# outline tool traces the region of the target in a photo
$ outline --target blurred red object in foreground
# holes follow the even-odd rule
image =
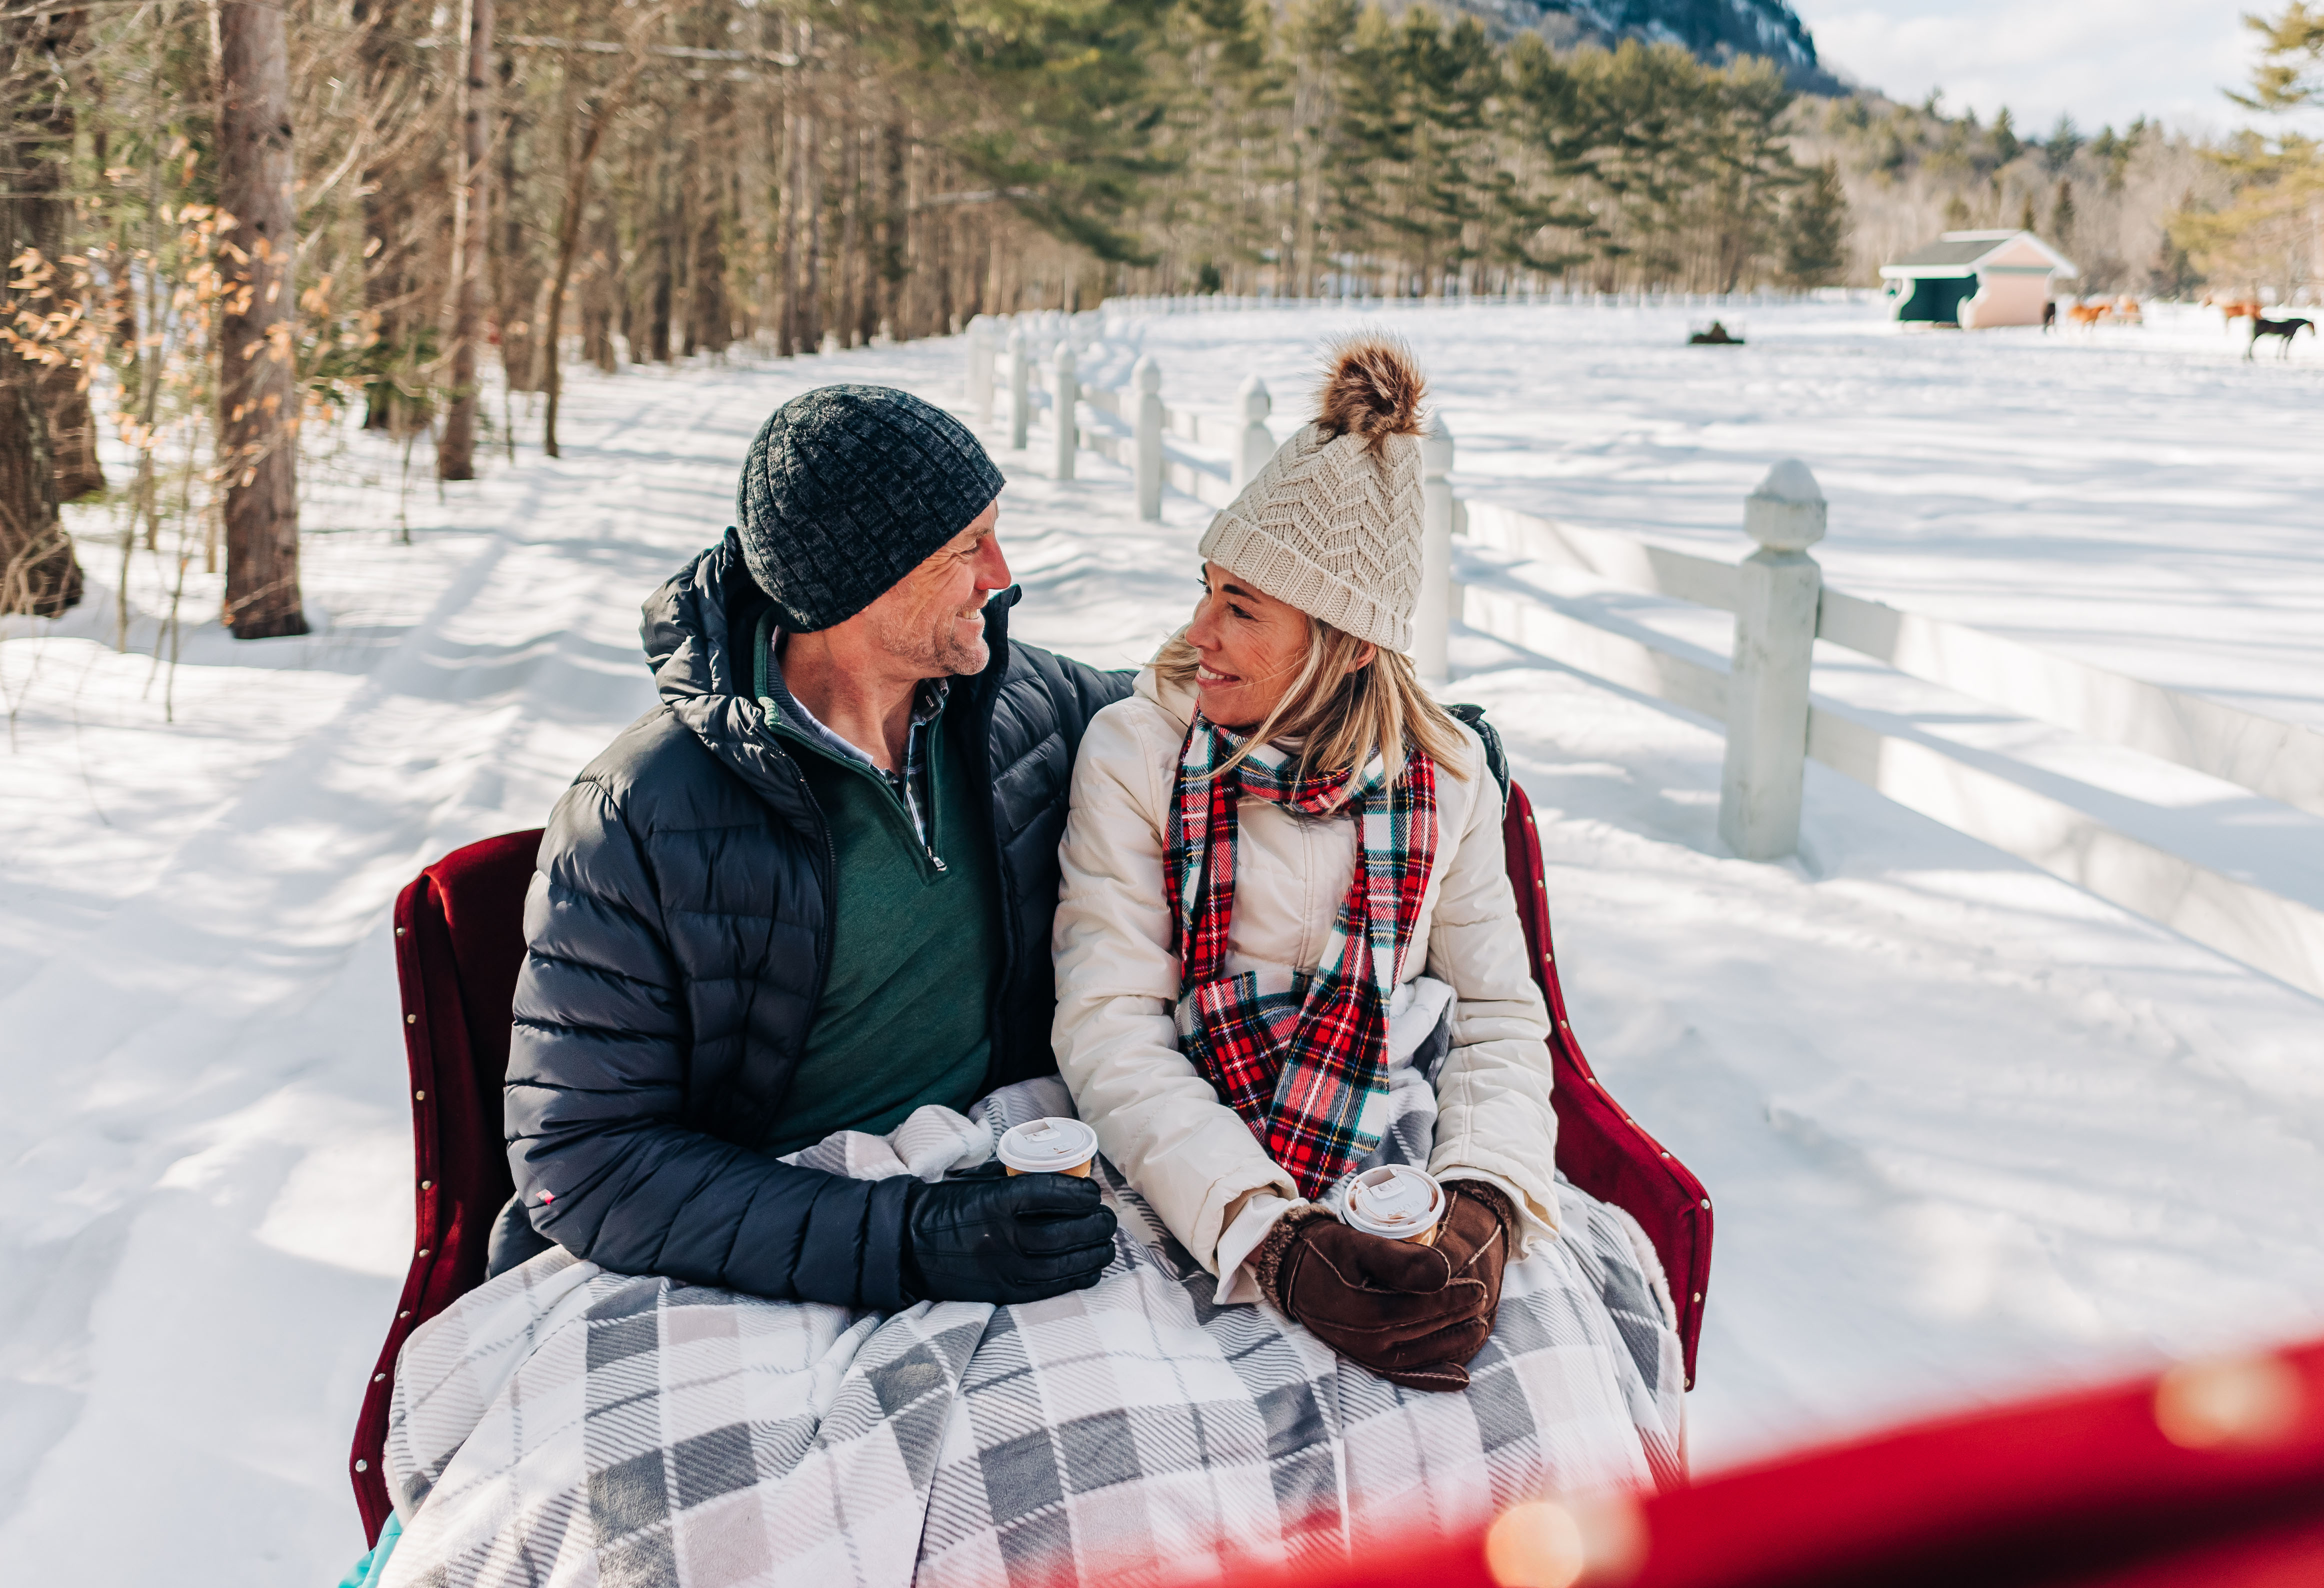
[[[1382,1551],[1326,1568],[1234,1575],[1235,1588],[2324,1588],[2324,1341],[2272,1353],[2188,1362],[2145,1380],[1923,1423],[1745,1468],[1655,1497],[1516,1505],[1480,1534]]]

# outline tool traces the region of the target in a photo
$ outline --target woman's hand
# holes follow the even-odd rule
[[[1249,1261],[1269,1300],[1341,1353],[1393,1381],[1425,1390],[1458,1390],[1469,1385],[1466,1365],[1489,1337],[1497,1312],[1513,1219],[1505,1199],[1491,1186],[1460,1181],[1445,1186],[1449,1203],[1435,1245],[1391,1241],[1353,1230],[1319,1209],[1296,1210],[1280,1221]]]

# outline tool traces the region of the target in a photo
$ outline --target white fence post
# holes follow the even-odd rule
[[[1053,355],[1053,416],[1055,422],[1054,478],[1071,481],[1074,476],[1075,454],[1078,448],[1077,420],[1078,390],[1075,356],[1069,339],[1061,339]]]
[[[1012,323],[1007,340],[1011,410],[1010,427],[1010,447],[1016,450],[1027,447],[1029,429],[1029,370],[1025,332],[1020,325]]]
[[[1453,439],[1441,412],[1434,414],[1420,441],[1423,488],[1422,583],[1415,622],[1414,663],[1422,679],[1439,683],[1449,679],[1448,638],[1452,608],[1451,544],[1453,513],[1452,492],[1448,477],[1453,464]]]
[[[1259,472],[1275,450],[1274,438],[1265,422],[1271,410],[1271,399],[1261,379],[1256,374],[1245,379],[1239,391],[1238,402],[1241,420],[1232,457],[1231,484],[1238,492]]]
[[[991,320],[981,314],[973,318],[966,328],[967,344],[968,395],[973,412],[979,426],[989,426],[991,420],[993,402],[993,349],[991,342]]]
[[[1772,860],[1794,853],[1798,843],[1810,697],[1810,670],[1821,586],[1820,567],[1805,551],[1826,533],[1827,504],[1809,468],[1797,459],[1778,462],[1745,502],[1745,528],[1762,548],[1746,559],[1738,569],[1734,651],[1729,682],[1729,722],[1721,784],[1719,836],[1737,855],[1751,860]]]
[[[1158,365],[1150,355],[1143,355],[1133,365],[1131,384],[1137,402],[1135,419],[1135,494],[1139,518],[1148,522],[1160,522],[1164,471],[1163,423],[1164,407],[1159,392],[1161,377]]]

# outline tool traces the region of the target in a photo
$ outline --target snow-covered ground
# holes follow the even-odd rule
[[[0,642],[0,694],[14,736],[0,768],[0,1528],[11,1581],[296,1585],[328,1583],[361,1546],[343,1467],[355,1413],[409,1253],[410,1157],[387,919],[394,891],[426,861],[474,836],[538,823],[571,773],[651,697],[633,639],[637,601],[727,522],[735,463],[766,411],[811,383],[869,378],[958,402],[960,345],[942,343],[756,366],[576,376],[563,461],[525,448],[482,485],[410,492],[410,545],[395,543],[396,460],[361,439],[309,477],[309,638],[235,645],[212,626],[187,632],[168,725],[152,651],[160,570],[142,553],[131,568],[132,651],[112,650],[113,561],[82,520],[92,596],[78,614]],[[1614,1091],[1705,1177],[1720,1228],[1693,1428],[1702,1461],[2207,1343],[2284,1336],[2323,1325],[2324,1006],[1811,767],[1803,859],[1770,867],[1725,858],[1713,835],[1720,742],[1710,726],[1463,634],[1455,695],[1487,705],[1541,811],[1573,1023]],[[2252,366],[2194,316],[2098,336],[1895,337],[1866,307],[1738,312],[1749,347],[1708,353],[1669,346],[1697,311],[1474,309],[1399,315],[1443,394],[1465,491],[1733,557],[1738,499],[1777,456],[1807,457],[1833,501],[1832,582],[2310,723],[2324,721],[2324,577],[2313,499],[2324,475],[2298,426],[2324,393],[2324,359]],[[1138,524],[1120,471],[1084,456],[1079,482],[1044,479],[1038,449],[1010,456],[1003,522],[1027,636],[1102,663],[1139,660],[1186,605],[1203,509],[1174,498],[1163,526]],[[1329,314],[1174,316],[1130,328],[1163,361],[1171,401],[1220,408],[1245,373],[1268,376],[1284,433]],[[2250,839],[2290,870],[2318,865],[2297,826]],[[195,574],[185,610],[216,611],[217,582]]]

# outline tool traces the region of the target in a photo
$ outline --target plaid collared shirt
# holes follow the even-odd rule
[[[903,766],[896,771],[879,767],[869,753],[825,725],[806,706],[786,691],[785,705],[798,725],[836,753],[862,763],[879,772],[902,800],[923,845],[933,855],[928,776],[932,732],[948,697],[950,679],[942,677],[922,680],[917,685]]]

